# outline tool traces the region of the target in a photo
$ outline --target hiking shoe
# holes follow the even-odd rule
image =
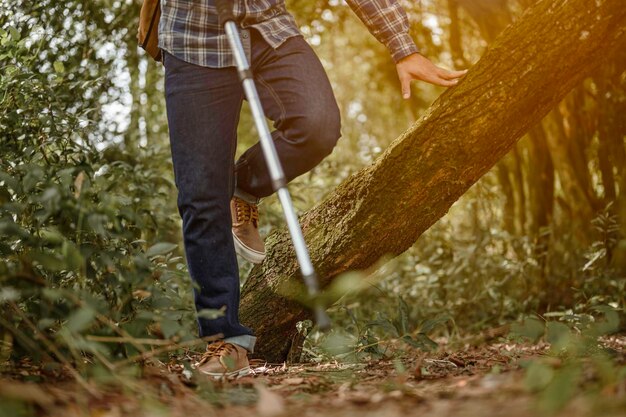
[[[247,350],[235,344],[219,341],[218,342],[210,343],[197,366],[197,369],[202,373],[215,378],[234,378],[246,375],[251,372],[247,355]]]
[[[263,241],[260,236],[258,229],[258,205],[249,203],[237,197],[232,197],[231,204],[232,230],[236,252],[245,259],[255,264],[261,264],[265,256],[265,246]]]

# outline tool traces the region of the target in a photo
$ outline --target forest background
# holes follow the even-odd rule
[[[137,340],[156,338],[195,347],[195,314],[184,260],[167,132],[162,68],[137,48],[136,33],[139,1],[16,1],[0,0],[0,309],[0,361],[10,365],[26,358],[64,365],[79,380],[110,377],[127,372],[127,365],[151,349]],[[446,215],[403,254],[365,272],[347,273],[331,290],[339,300],[330,310],[336,328],[328,335],[313,332],[305,342],[301,360],[365,360],[386,356],[388,344],[400,339],[416,349],[435,349],[439,338],[454,340],[522,321],[516,331],[533,339],[552,333],[599,336],[624,330],[626,267],[626,53],[624,49],[598,67],[459,200]],[[299,214],[323,200],[341,181],[374,161],[396,137],[417,121],[444,89],[415,82],[411,100],[402,100],[395,68],[387,51],[375,40],[342,1],[293,1],[287,4],[328,71],[343,117],[342,138],[333,154],[312,171],[289,185]],[[449,68],[470,68],[507,25],[519,19],[532,0],[423,0],[403,3],[412,23],[411,33],[423,54]],[[261,231],[264,236],[283,225],[279,203],[272,196],[261,203]],[[238,154],[257,140],[249,113],[245,107],[239,128]],[[252,266],[240,259],[241,276],[244,281]],[[310,331],[310,322],[298,326],[303,334]]]

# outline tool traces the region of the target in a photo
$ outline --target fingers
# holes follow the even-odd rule
[[[433,84],[446,87],[450,87],[458,84],[459,80],[460,79],[455,79],[449,80],[441,78],[438,78],[431,83]]]
[[[443,77],[436,72],[432,72],[434,73],[426,74],[421,77],[415,77],[415,79],[420,79],[431,84],[447,87],[454,86],[459,82],[459,78],[447,79]]]
[[[452,80],[461,78],[462,77],[466,74],[468,70],[450,71],[442,68],[438,68],[437,75],[441,78],[448,80]]]
[[[446,79],[439,76],[435,74],[429,74],[421,77],[415,76],[405,76],[400,78],[402,93],[404,99],[409,99],[411,95],[411,90],[410,85],[412,80],[419,80],[427,82],[431,84],[446,87],[450,87],[458,84],[459,80],[458,78],[452,79]]]
[[[409,99],[411,95],[411,89],[410,85],[411,81],[411,77],[407,76],[400,77],[402,95],[404,99]]]
[[[435,67],[436,69],[433,74],[429,74],[428,79],[423,80],[439,86],[449,87],[456,85],[460,80],[467,72],[467,70],[452,71],[439,67]]]
[[[404,99],[409,99],[411,95],[411,90],[410,85],[412,80],[420,80],[435,85],[445,87],[449,87],[457,85],[460,80],[467,72],[468,70],[452,71],[436,66],[431,63],[425,70],[417,71],[413,68],[408,68],[404,66],[398,66],[398,73],[401,85],[402,95]]]

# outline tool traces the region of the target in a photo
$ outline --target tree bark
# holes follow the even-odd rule
[[[514,146],[519,138],[546,115],[560,100],[605,58],[626,45],[626,11],[621,0],[542,0],[525,12],[519,20],[504,30],[459,85],[446,91],[417,123],[392,143],[373,164],[348,178],[323,202],[302,216],[301,222],[313,261],[323,285],[345,271],[368,268],[384,255],[398,255],[411,246],[421,234],[445,214],[456,200]],[[294,300],[300,292],[298,268],[288,233],[282,229],[266,238],[267,256],[265,262],[252,271],[243,289],[240,314],[243,323],[254,328],[258,336],[257,353],[270,361],[283,361],[287,356],[297,322],[309,317],[308,311]]]

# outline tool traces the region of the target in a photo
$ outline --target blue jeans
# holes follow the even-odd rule
[[[226,308],[225,316],[212,320],[198,318],[201,337],[222,333],[226,339],[253,351],[255,339],[252,330],[240,324],[238,314],[240,294],[238,268],[231,231],[230,201],[236,189],[254,198],[266,197],[273,192],[263,153],[258,143],[246,151],[236,163],[234,159],[237,127],[244,94],[235,68],[207,68],[187,63],[164,51],[166,104],[176,185],[178,189],[178,208],[182,219],[185,250],[189,272],[195,284],[194,297],[197,310]],[[291,37],[275,50],[268,45],[257,31],[251,30],[251,64],[260,98],[267,117],[272,120],[275,130],[271,133],[288,181],[310,170],[332,151],[340,135],[339,111],[327,76],[318,58],[302,37]]]

